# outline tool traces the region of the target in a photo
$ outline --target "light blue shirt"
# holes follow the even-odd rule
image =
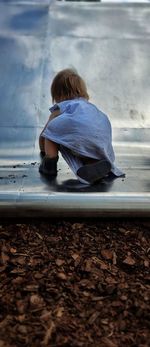
[[[59,144],[63,156],[72,170],[76,173],[79,167],[83,165],[79,157],[87,157],[95,159],[99,159],[107,158],[110,162],[112,167],[111,171],[117,176],[123,175],[123,172],[114,165],[115,157],[112,142],[112,131],[110,122],[108,116],[101,111],[93,104],[83,98],[77,98],[75,99],[63,101],[54,105],[50,110],[52,112],[57,109],[59,109],[61,114],[49,122],[45,130],[43,131],[42,136]]]

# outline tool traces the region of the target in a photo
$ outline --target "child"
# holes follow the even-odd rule
[[[40,133],[39,143],[41,152],[45,155],[40,166],[39,171],[46,175],[53,176],[57,176],[57,170],[58,152],[60,151],[62,155],[72,170],[80,181],[80,182],[93,184],[112,172],[116,176],[122,176],[123,174],[119,169],[115,167],[114,162],[115,157],[112,145],[112,134],[110,121],[107,116],[94,105],[88,101],[89,97],[85,83],[81,77],[73,70],[69,69],[66,69],[59,72],[55,77],[51,86],[51,93],[54,106],[50,108],[51,113],[50,117],[41,134]]]

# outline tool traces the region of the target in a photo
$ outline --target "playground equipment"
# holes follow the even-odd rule
[[[1,112],[0,123],[0,217],[37,216],[84,216],[88,217],[105,216],[148,216],[150,212],[150,102],[149,94],[150,58],[150,6],[148,2],[138,3],[72,2],[68,1],[6,0],[0,2],[0,108]],[[98,107],[109,115],[113,129],[113,143],[116,155],[116,163],[125,173],[127,177],[114,179],[106,178],[96,185],[91,186],[85,186],[78,182],[62,158],[60,158],[58,177],[51,181],[41,176],[38,170],[40,159],[38,144],[39,134],[49,115],[48,109],[51,104],[49,89],[51,81],[57,71],[67,67],[75,67],[87,82],[91,99]]]

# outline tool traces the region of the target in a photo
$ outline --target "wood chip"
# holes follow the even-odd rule
[[[56,265],[58,266],[62,266],[65,262],[65,260],[61,259],[56,259]]]
[[[144,266],[148,268],[149,268],[150,265],[148,260],[144,260]]]
[[[123,263],[127,264],[128,265],[132,265],[130,266],[135,265],[135,261],[131,256],[127,256],[123,261]]]
[[[43,298],[36,294],[34,294],[30,296],[30,302],[32,306],[42,306],[43,304]]]
[[[93,324],[100,314],[100,312],[99,311],[95,311],[90,317],[88,321],[88,324],[92,325]]]
[[[81,256],[79,254],[75,253],[74,253],[70,256],[75,260],[76,260]]]
[[[55,325],[53,321],[52,320],[47,330],[46,331],[44,338],[42,342],[43,347],[44,346],[47,346],[50,341],[52,334],[53,330],[54,332],[55,326]]]
[[[67,280],[67,277],[65,273],[61,272],[59,272],[58,274],[57,272],[57,277],[61,280]]]
[[[109,249],[104,249],[102,250],[101,251],[101,255],[102,255],[104,259],[111,260],[113,259],[113,251]]]
[[[106,347],[118,347],[118,345],[115,341],[115,343],[110,339],[106,337],[103,337],[101,340],[102,343],[105,344]]]

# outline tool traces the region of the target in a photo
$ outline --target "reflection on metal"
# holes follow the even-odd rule
[[[149,62],[150,50],[150,4],[115,4],[76,2],[57,2],[46,0],[10,0],[0,0],[0,94],[1,122],[0,135],[0,216],[50,216],[121,216],[126,215],[133,216],[137,215],[148,216],[150,212],[150,116],[149,86],[150,66]],[[113,128],[113,138],[116,155],[116,164],[126,172],[126,178],[112,179],[105,179],[100,183],[92,187],[85,187],[78,182],[68,168],[64,161],[60,157],[58,178],[49,182],[39,174],[38,169],[40,159],[38,147],[38,136],[48,116],[47,111],[51,102],[49,94],[49,88],[51,80],[57,71],[66,67],[75,67],[87,82],[92,101],[96,103],[100,108],[110,115]]]
[[[61,1],[76,2],[95,2],[110,3],[131,3],[129,2],[134,3],[148,3],[150,0],[58,0],[56,1]]]
[[[66,0],[64,1],[72,2],[101,2],[101,0]],[[63,1],[64,0],[57,0],[59,1]]]

